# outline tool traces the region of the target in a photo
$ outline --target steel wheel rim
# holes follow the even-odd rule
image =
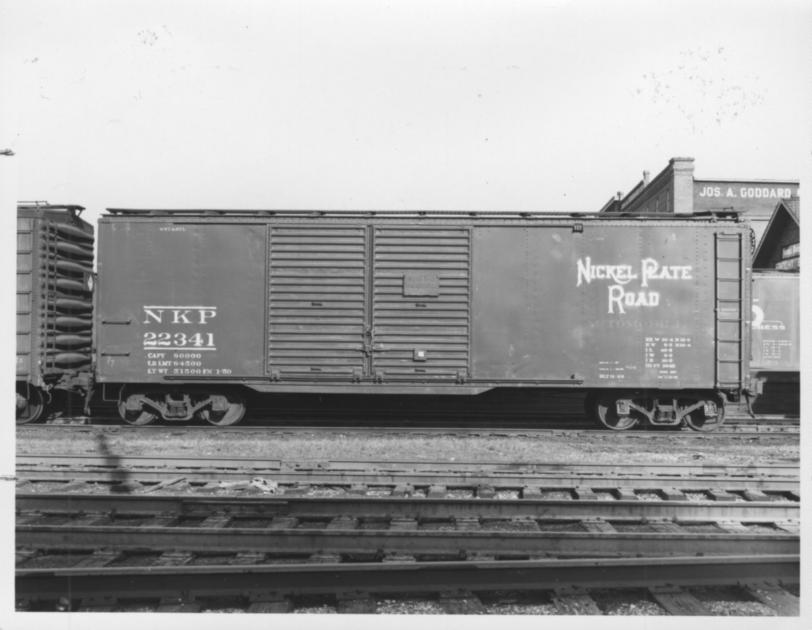
[[[45,402],[41,391],[37,388],[30,388],[31,399],[25,399],[26,404],[22,408],[18,407],[16,410],[16,424],[22,424],[33,423],[40,419],[45,408]]]
[[[119,402],[118,407],[118,411],[121,418],[125,423],[136,426],[141,426],[150,424],[156,421],[158,417],[157,414],[142,410],[136,412],[128,411],[126,408],[126,402]]]
[[[246,412],[246,406],[243,400],[233,396],[228,396],[228,409],[224,412],[218,412],[216,413],[209,409],[206,409],[200,412],[200,416],[209,423],[216,426],[228,426],[238,423],[244,416]]]
[[[595,414],[602,425],[610,430],[619,431],[629,430],[638,424],[639,420],[631,415],[627,416],[620,416],[616,413],[615,400],[613,399],[599,398],[595,404]]]
[[[700,432],[711,432],[717,430],[724,422],[724,407],[718,405],[718,415],[714,418],[707,418],[702,410],[700,409],[690,413],[685,416],[685,423],[692,430]]]

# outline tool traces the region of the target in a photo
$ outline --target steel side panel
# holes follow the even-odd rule
[[[372,304],[372,370],[386,381],[451,381],[468,376],[470,335],[470,228],[449,226],[441,228],[377,227],[374,233]]]
[[[99,300],[96,314],[99,381],[112,382],[163,382],[165,377],[179,377],[190,380],[200,377],[261,377],[265,375],[265,356],[267,288],[266,283],[266,226],[253,224],[177,224],[163,220],[154,222],[100,222],[98,274]]]
[[[363,374],[366,362],[364,351],[364,329],[367,319],[366,293],[367,231],[363,225],[332,226],[328,225],[290,226],[271,224],[270,241],[268,366],[273,379],[284,382],[291,380],[307,381],[338,380],[348,381]]]
[[[560,227],[484,227],[474,230],[473,378],[488,380],[532,379],[582,382],[587,387],[713,388],[714,384],[714,230],[689,226],[624,225],[585,225],[583,233]],[[662,267],[669,265],[668,278],[644,277],[644,265],[662,275]],[[626,265],[621,269],[610,270],[607,265]]]
[[[757,272],[753,274],[752,323],[752,350],[751,369],[756,370],[783,371],[799,371],[800,364],[800,274]]]

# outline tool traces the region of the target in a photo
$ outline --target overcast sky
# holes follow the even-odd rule
[[[810,147],[809,111],[812,3],[806,2],[415,2],[55,2],[0,2],[3,95],[0,113],[0,147],[16,151],[17,198],[85,204],[91,217],[106,207],[163,207],[595,210],[616,191],[632,188],[644,168],[656,174],[673,155],[695,156],[697,177],[800,178]]]

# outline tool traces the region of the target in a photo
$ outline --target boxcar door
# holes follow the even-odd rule
[[[273,225],[270,229],[270,248],[269,371],[273,380],[361,380],[367,373],[368,349],[365,345],[365,301],[367,241],[367,227],[335,224],[331,225]]]
[[[469,370],[470,324],[470,229],[462,227],[436,227],[392,226],[374,228],[372,340],[373,344],[372,367],[375,377],[380,380],[442,381],[467,379]]]

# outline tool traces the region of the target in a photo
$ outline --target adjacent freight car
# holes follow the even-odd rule
[[[16,419],[19,424],[38,420],[55,395],[89,391],[91,382],[94,230],[92,226],[80,218],[83,207],[74,205],[54,205],[31,203],[18,206],[17,231],[17,286]]]
[[[792,271],[762,270],[753,272],[752,326],[751,391],[757,396],[752,408],[757,412],[768,412],[795,415],[799,414],[800,358],[800,274]]]
[[[245,414],[247,394],[285,392],[392,394],[477,394],[491,389],[518,387],[586,390],[590,409],[606,427],[621,430],[640,424],[681,425],[705,431],[722,423],[725,400],[737,400],[748,376],[750,310],[749,227],[734,215],[610,217],[603,215],[546,215],[526,213],[416,213],[256,211],[177,211],[112,209],[99,223],[96,377],[104,399],[117,402],[122,419],[132,424],[200,418],[218,426],[237,423]]]

